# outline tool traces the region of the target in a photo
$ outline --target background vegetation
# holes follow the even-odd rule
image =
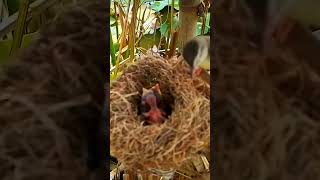
[[[8,61],[9,57],[15,53],[17,49],[25,47],[29,45],[31,41],[37,37],[39,28],[44,25],[50,22],[54,17],[58,13],[62,7],[70,3],[76,3],[78,0],[0,0],[0,64]]]
[[[134,61],[136,56],[147,53],[147,50],[152,49],[152,52],[155,52],[163,56],[171,56],[173,51],[175,52],[178,24],[179,0],[115,0],[111,2],[110,30],[111,34],[110,45],[111,49],[110,60],[110,65],[111,81],[120,74],[124,67],[125,67]],[[197,35],[206,34],[209,32],[210,13],[206,13],[205,18],[199,18],[197,26]]]

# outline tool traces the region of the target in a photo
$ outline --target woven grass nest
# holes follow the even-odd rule
[[[104,28],[105,22],[106,6],[102,6],[104,1],[75,5],[59,16],[49,25],[40,31],[39,37],[27,48],[21,50],[9,64],[1,65],[0,72],[0,180],[55,180],[59,179],[78,180],[95,179],[96,171],[89,169],[94,155],[94,149],[87,150],[91,147],[95,148],[95,128],[101,115],[102,104],[104,100],[105,69],[106,61],[105,61],[107,44],[104,39],[105,32]],[[90,23],[90,27],[83,26]],[[70,39],[77,36],[82,37]],[[83,16],[88,18],[78,18]]]
[[[213,146],[217,153],[215,157],[215,178],[227,180],[282,179],[319,179],[320,175],[319,169],[320,165],[319,152],[320,145],[319,141],[320,119],[319,110],[320,106],[319,99],[319,91],[320,77],[312,67],[308,66],[305,59],[296,57],[289,49],[283,48],[281,52],[272,58],[267,58],[261,54],[251,36],[260,35],[254,31],[253,17],[249,16],[244,17],[245,8],[235,5],[233,0],[216,0],[215,5],[215,43],[213,47],[215,64],[218,70],[214,75],[216,84],[215,129],[217,129],[217,138]]]
[[[164,170],[177,169],[194,155],[209,150],[210,128],[210,106],[209,95],[210,89],[208,85],[198,80],[192,80],[189,68],[184,62],[175,58],[167,60],[149,55],[141,58],[136,64],[132,65],[116,80],[111,84],[110,95],[110,136],[111,154],[127,167],[142,170],[153,168]],[[157,83],[160,83],[160,88],[166,103],[172,107],[172,113],[169,117],[163,124],[158,125],[143,126],[142,119],[138,114],[138,106],[141,100],[142,88],[149,88]]]

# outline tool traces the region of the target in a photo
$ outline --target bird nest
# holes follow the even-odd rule
[[[319,110],[320,106],[318,89],[320,81],[319,74],[315,74],[315,70],[306,64],[304,59],[298,59],[289,49],[284,49],[273,58],[267,58],[263,56],[252,39],[252,35],[258,35],[250,28],[254,26],[251,16],[243,16],[244,9],[239,6],[235,9],[233,4],[240,1],[233,1],[217,0],[215,8],[215,30],[213,52],[216,70],[214,72],[216,93],[215,118],[215,128],[218,132],[214,147],[217,153],[215,160],[215,178],[227,180],[237,179],[241,180],[256,179],[314,179],[320,176],[319,170],[320,162],[318,158],[320,145],[319,140]]]
[[[52,179],[87,180],[92,178],[95,174],[96,159],[95,154],[96,143],[95,134],[98,130],[98,120],[101,116],[101,109],[104,98],[105,70],[106,61],[102,60],[106,57],[105,50],[108,46],[104,39],[105,32],[104,27],[107,8],[97,1],[99,3],[78,4],[56,18],[53,22],[40,32],[39,36],[28,48],[21,50],[10,64],[1,66],[0,71],[0,168],[0,179],[5,180],[19,179],[23,180]],[[82,26],[90,23],[90,27]],[[80,38],[69,38],[79,36],[83,38]]]
[[[153,168],[164,170],[177,169],[187,161],[197,154],[209,150],[210,128],[210,115],[209,86],[200,80],[192,80],[190,73],[190,68],[182,61],[175,58],[168,60],[151,56],[145,56],[135,64],[130,66],[120,77],[111,84],[110,95],[110,136],[111,154],[114,156],[129,169],[131,168],[143,170]],[[138,107],[140,103],[143,88],[149,88],[159,83],[165,104],[172,108],[172,112],[167,120],[162,124],[145,126],[141,117],[138,113]]]

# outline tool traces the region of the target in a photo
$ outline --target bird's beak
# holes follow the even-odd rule
[[[192,73],[192,77],[200,77],[204,70],[202,68],[198,67],[194,68]]]
[[[201,79],[209,84],[210,84],[210,74],[208,74],[205,70],[205,69],[198,67],[194,69],[192,73],[192,77],[195,78],[193,77],[201,78]]]
[[[157,92],[161,95],[163,94],[161,93],[159,84],[157,83],[154,87],[154,88],[156,91]]]

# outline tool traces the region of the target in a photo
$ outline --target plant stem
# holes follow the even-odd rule
[[[10,55],[11,55],[17,51],[21,46],[22,40],[24,33],[27,16],[28,12],[29,6],[30,1],[28,0],[22,0],[20,5],[18,18],[14,34],[13,43],[10,51]]]
[[[111,31],[110,32],[110,44],[111,56],[111,60],[113,67],[116,63],[115,50],[112,36]]]
[[[116,2],[113,3],[114,5],[115,16],[116,22],[116,33],[117,41],[119,39],[119,35],[118,22],[117,11]]]

